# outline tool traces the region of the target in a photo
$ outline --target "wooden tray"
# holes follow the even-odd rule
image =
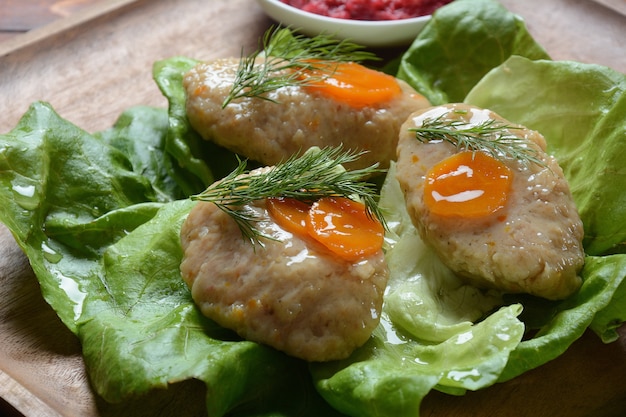
[[[623,15],[626,15],[626,0],[593,0],[600,4],[601,4],[614,10]]]
[[[33,100],[49,101],[60,114],[88,131],[109,128],[124,109],[137,104],[163,106],[167,104],[150,77],[153,61],[178,55],[184,55],[200,59],[239,55],[242,47],[247,51],[256,48],[260,36],[271,23],[254,1],[247,0],[109,0],[69,17],[0,44],[0,133],[9,132]],[[4,226],[0,227],[0,396],[25,416],[89,416],[198,415],[199,404],[184,404],[183,391],[201,392],[202,385],[192,382],[119,406],[107,405],[92,392],[84,369],[78,341],[60,322],[54,312],[42,299],[37,282],[24,256]],[[587,334],[560,358],[515,380],[457,398],[434,393],[424,400],[422,416],[545,415],[553,416],[620,415],[626,410],[626,335],[617,343],[603,346],[593,334]],[[624,17],[595,3],[583,0],[519,1],[507,0],[502,3],[526,19],[530,31],[555,59],[566,59],[603,64],[626,73],[626,57],[622,43],[626,36],[626,21]]]

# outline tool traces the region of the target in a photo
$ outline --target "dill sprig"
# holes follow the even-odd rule
[[[522,129],[522,127],[503,123],[493,119],[489,119],[477,124],[470,123],[460,120],[449,120],[444,117],[449,113],[445,113],[435,118],[424,118],[421,127],[410,128],[416,135],[417,140],[421,142],[442,141],[453,144],[460,150],[476,152],[482,151],[499,160],[506,158],[514,159],[525,165],[532,162],[541,166],[546,165],[536,148],[530,146],[528,139],[511,134],[510,131]]]
[[[201,193],[191,197],[192,199],[211,202],[234,219],[244,237],[253,243],[260,243],[261,238],[272,238],[263,234],[255,228],[254,224],[260,220],[253,211],[245,210],[244,206],[257,200],[273,197],[287,197],[305,201],[314,201],[323,197],[336,196],[358,198],[365,204],[368,215],[374,216],[385,225],[383,216],[376,202],[376,186],[362,179],[381,171],[376,164],[366,168],[349,171],[344,169],[343,165],[357,160],[364,152],[344,151],[341,147],[320,149],[314,148],[299,156],[294,156],[279,164],[252,174],[246,170],[246,161],[239,160],[239,166],[223,179],[213,184]]]
[[[328,35],[323,33],[311,38],[298,34],[294,34],[288,29],[270,28],[263,36],[261,48],[248,55],[241,57],[232,87],[222,104],[223,108],[235,99],[245,97],[253,97],[273,101],[267,94],[282,87],[291,86],[300,86],[318,82],[323,78],[332,74],[338,62],[359,62],[367,60],[378,60],[375,54],[363,50],[364,47],[346,40],[337,40]],[[321,77],[310,76],[312,71],[320,72],[325,75]]]

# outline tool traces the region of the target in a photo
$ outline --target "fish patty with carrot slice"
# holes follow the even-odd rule
[[[184,255],[181,268],[183,278],[190,288],[193,299],[205,315],[224,327],[234,330],[245,339],[269,345],[290,355],[310,361],[327,361],[345,358],[367,341],[380,319],[388,272],[382,249],[384,229],[379,222],[367,214],[362,203],[342,197],[327,197],[312,203],[280,198],[262,199],[238,208],[247,212],[256,219],[255,226],[265,237],[262,246],[252,244],[244,238],[234,219],[211,202],[201,201],[192,209],[180,232]]]
[[[555,158],[546,153],[546,141],[540,133],[509,122],[489,110],[461,104],[450,104],[434,107],[411,115],[402,128],[398,148],[397,174],[411,218],[426,243],[433,247],[445,264],[460,276],[478,286],[495,288],[512,293],[527,293],[550,299],[564,299],[580,288],[581,280],[578,274],[584,263],[583,226],[563,172]]]
[[[355,63],[342,63],[328,71],[329,76],[311,73],[311,79],[300,85],[283,86],[260,97],[242,97],[222,106],[233,85],[240,62],[239,59],[218,59],[211,62],[200,63],[184,76],[184,84],[187,94],[186,110],[191,125],[203,138],[264,165],[274,165],[313,146],[322,148],[342,145],[346,149],[369,152],[357,161],[347,165],[346,169],[358,169],[378,163],[384,169],[394,157],[400,126],[412,112],[430,105],[428,101],[403,81]]]

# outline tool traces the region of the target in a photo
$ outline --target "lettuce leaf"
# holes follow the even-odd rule
[[[200,62],[186,57],[174,57],[155,62],[153,66],[153,78],[161,91],[168,101],[169,127],[166,138],[166,151],[177,162],[170,164],[169,174],[182,185],[186,196],[199,193],[215,180],[222,178],[232,171],[239,164],[236,156],[231,152],[209,141],[203,140],[190,124],[186,114],[186,94],[183,84],[183,75]]]
[[[468,103],[491,109],[511,121],[539,131],[546,137],[549,152],[555,155],[563,169],[570,186],[584,225],[585,232],[584,245],[588,255],[582,275],[585,281],[579,293],[562,303],[552,305],[552,321],[544,325],[535,337],[520,344],[501,380],[506,380],[544,363],[560,354],[590,326],[606,343],[618,338],[616,330],[626,319],[625,289],[626,265],[626,211],[626,171],[623,167],[623,160],[626,155],[626,124],[623,119],[626,112],[626,76],[603,66],[563,61],[531,61],[522,57],[511,57],[501,66],[492,70],[472,90],[464,100]],[[548,357],[540,357],[535,352],[541,352]],[[534,90],[538,94],[527,94]]]
[[[568,180],[584,225],[585,233],[584,244],[586,253],[593,255],[626,252],[626,171],[623,164],[626,157],[626,124],[624,118],[626,111],[626,76],[609,68],[597,65],[572,62],[532,61],[519,57],[512,57],[501,66],[493,70],[478,83],[464,100],[468,103],[491,109],[510,121],[521,124],[538,131],[546,138],[550,152],[557,158]]]
[[[527,31],[524,21],[518,16],[508,11],[497,0],[457,0],[435,12],[432,18],[407,51],[402,56],[397,76],[406,81],[434,105],[462,101],[471,88],[489,71],[503,62],[512,55],[519,55],[534,59],[549,59],[548,55]]]
[[[132,164],[114,147],[101,142],[101,138],[117,138],[114,142],[124,149],[138,139],[122,132],[146,133],[146,129],[127,129],[128,123],[116,124],[121,131],[91,136],[58,117],[48,105],[35,104],[13,132],[0,138],[9,158],[2,159],[4,188],[7,200],[18,205],[2,211],[2,222],[16,222],[15,212],[28,214],[15,234],[36,270],[46,298],[82,342],[86,365],[95,388],[107,401],[118,402],[191,378],[203,381],[209,389],[205,405],[210,415],[257,415],[265,409],[268,415],[338,415],[313,391],[306,364],[237,337],[203,317],[194,306],[178,272],[181,253],[178,235],[179,226],[193,203],[187,200],[158,201],[166,194],[151,191],[161,176],[158,170],[148,170],[151,159],[136,157]],[[614,310],[623,315],[612,295],[624,290],[624,256],[591,258],[585,269],[585,288],[576,297],[556,307],[557,312],[537,337],[520,343],[525,327],[519,319],[520,303],[513,303],[477,321],[498,299],[465,286],[447,273],[424,286],[425,278],[442,267],[426,255],[414,266],[404,251],[421,251],[419,242],[400,201],[401,197],[393,172],[388,176],[381,201],[392,229],[387,239],[392,277],[382,322],[369,343],[347,360],[332,363],[307,365],[319,392],[334,408],[351,415],[417,415],[423,397],[433,388],[454,394],[485,387],[539,365],[563,352],[594,319],[601,328],[604,321],[614,323]],[[83,168],[106,180],[94,181],[80,191],[84,201],[100,201],[105,194],[109,199],[107,213],[93,213],[70,200],[58,203],[68,191],[44,177],[39,179],[47,201],[58,202],[54,211],[41,201],[25,199],[38,172],[53,172],[75,187],[83,184],[75,170],[84,159],[90,162]],[[150,109],[130,110],[121,120],[163,120]],[[123,178],[141,193],[122,198],[113,191],[117,177]],[[459,304],[454,294],[468,291],[488,302]],[[69,149],[68,158],[48,159],[36,152],[47,152],[51,147]],[[402,321],[409,311],[430,322],[426,327],[412,326],[420,321]],[[155,134],[152,144],[164,148],[163,135]],[[420,309],[420,303],[439,306],[434,317],[431,309]],[[83,154],[71,146],[81,144]],[[153,171],[148,181],[142,174]],[[56,216],[44,217],[46,210]],[[600,310],[603,317],[593,315]]]
[[[371,345],[340,365],[315,365],[312,370],[318,389],[331,404],[349,415],[417,415],[419,404],[428,388],[454,394],[508,380],[558,357],[590,327],[606,342],[617,340],[617,329],[626,319],[626,258],[624,254],[626,180],[622,162],[626,154],[624,107],[625,76],[603,67],[566,62],[554,62],[543,59],[541,50],[534,47],[521,23],[517,27],[517,36],[505,36],[510,47],[492,50],[507,51],[483,66],[471,60],[480,59],[468,45],[454,37],[459,32],[471,39],[473,31],[464,31],[458,14],[461,10],[476,7],[478,17],[469,10],[463,15],[474,21],[488,22],[487,15],[502,13],[501,22],[515,18],[483,2],[458,2],[440,11],[402,59],[399,74],[435,103],[464,100],[468,103],[491,109],[512,121],[538,130],[545,135],[551,152],[558,158],[570,183],[585,226],[586,263],[581,275],[584,281],[580,292],[561,302],[542,300],[528,296],[502,296],[502,302],[507,306],[479,321],[480,307],[487,308],[497,302],[494,296],[473,290],[463,303],[454,303],[456,291],[465,294],[465,287],[429,254],[402,209],[403,201],[391,170],[387,177],[381,201],[392,227],[387,257],[392,275],[386,297],[381,327],[374,333]],[[514,342],[499,352],[504,358],[477,347],[475,351],[483,353],[480,363],[463,370],[454,369],[463,362],[463,344],[455,343],[470,329],[478,329],[484,322],[499,330],[492,332]],[[471,379],[446,378],[444,371],[423,360],[424,350],[447,352],[447,371]],[[504,311],[521,307],[524,311],[509,311],[505,322],[496,319]],[[491,30],[476,37],[488,43]],[[476,25],[477,31],[498,26],[492,25]],[[468,57],[458,53],[457,47],[469,50]],[[444,59],[449,52],[454,59]]]
[[[339,365],[315,365],[313,371],[318,389],[331,404],[350,415],[415,415],[423,390],[429,387],[453,394],[509,380],[559,356],[590,327],[606,342],[617,340],[617,330],[626,317],[626,254],[612,254],[623,249],[626,183],[621,163],[626,151],[624,115],[625,76],[603,67],[566,62],[536,61],[514,56],[485,76],[468,95],[466,102],[493,110],[512,121],[537,129],[545,135],[550,151],[557,156],[570,183],[585,226],[586,262],[581,274],[584,282],[580,291],[564,301],[547,301],[528,296],[505,295],[500,302],[494,295],[467,288],[431,254],[420,239],[405,211],[402,196],[392,168],[383,187],[380,204],[387,216],[391,231],[387,236],[387,257],[391,274],[381,327],[374,335],[371,347]],[[501,335],[513,344],[500,345],[497,354],[484,349],[479,340],[491,345],[496,342],[472,333],[475,352],[482,352],[481,360],[462,370],[454,368],[463,363],[463,343],[457,343],[468,332],[479,327],[489,322],[490,336]],[[423,360],[425,349],[431,352],[445,351],[448,358],[447,369],[430,368],[431,362]],[[499,302],[509,305],[503,309],[524,308],[523,314],[507,314],[505,322],[497,318],[504,310],[500,309],[481,320],[480,314]],[[444,377],[446,372],[474,378],[458,380]],[[389,386],[399,391],[396,397],[386,391]]]
[[[557,312],[532,338],[522,341],[512,353],[509,361],[500,378],[501,382],[511,379],[529,370],[540,366],[561,355],[576,340],[580,337],[593,321],[597,313],[613,306],[622,318],[626,312],[626,306],[616,304],[620,299],[613,300],[614,296],[620,293],[623,295],[626,278],[626,255],[614,255],[603,257],[587,257],[581,276],[584,281],[581,289],[574,295],[556,305]],[[598,323],[593,330],[606,334],[608,329]]]
[[[592,322],[589,327],[598,335],[604,343],[611,343],[617,341],[620,336],[618,330],[626,320],[626,310],[623,305],[626,305],[626,279],[621,279],[607,306],[596,313]],[[623,275],[626,269],[623,265],[625,261],[624,256],[620,255],[619,257],[614,257],[600,258],[608,262],[603,266],[605,274],[616,276]]]
[[[482,322],[438,344],[421,343],[391,332],[387,319],[383,317],[384,322],[374,333],[372,340],[349,360],[335,363],[315,364],[311,369],[318,388],[327,401],[342,412],[354,416],[418,416],[421,402],[429,391],[439,384],[438,388],[457,394],[467,389],[478,389],[494,384],[507,362],[510,351],[517,344],[523,333],[523,325],[515,318],[522,307],[515,305],[501,309]]]
[[[174,198],[181,198],[185,196],[183,188],[172,177],[168,167],[171,161],[163,146],[162,139],[167,133],[169,129],[168,116],[163,110],[144,106],[138,106],[123,113],[117,120],[113,127],[102,132],[97,132],[94,136],[103,142],[119,150],[127,156],[134,172],[140,173],[151,181],[152,187],[157,194],[156,199],[160,201],[168,201]]]
[[[15,129],[0,138],[0,194],[6,203],[0,206],[0,220],[7,225],[28,257],[41,285],[42,294],[64,323],[80,340],[88,373],[93,386],[104,399],[113,403],[122,403],[181,381],[196,379],[206,384],[205,411],[212,416],[230,415],[245,416],[253,415],[294,416],[340,415],[322,400],[311,384],[306,364],[266,347],[240,339],[202,316],[193,302],[178,269],[182,255],[179,234],[181,224],[194,202],[174,199],[184,191],[164,177],[165,167],[153,164],[166,158],[167,112],[143,107],[128,110],[112,130],[91,135],[61,118],[46,103],[34,103]],[[155,415],[158,411],[144,403],[145,415]],[[189,401],[202,404],[202,398],[192,397]]]
[[[521,305],[515,304],[499,308],[502,302],[498,294],[484,292],[463,283],[442,264],[424,245],[410,221],[396,177],[393,163],[383,186],[380,204],[390,228],[386,238],[390,278],[380,323],[369,343],[346,360],[333,363],[311,365],[312,373],[318,389],[324,398],[337,409],[352,416],[418,416],[421,401],[431,389],[457,394],[490,386],[497,381],[507,364],[509,355],[519,344],[524,334],[525,326],[517,317],[521,311]]]
[[[44,297],[52,304],[58,304],[60,318],[73,332],[77,329],[75,318],[79,314],[84,293],[77,285],[75,289],[66,278],[82,280],[81,276],[91,276],[91,260],[98,258],[101,245],[114,241],[152,217],[160,202],[168,197],[151,185],[159,183],[158,174],[149,179],[148,171],[134,172],[132,162],[118,149],[90,135],[59,117],[48,104],[34,103],[10,133],[0,136],[0,185],[4,204],[0,205],[0,220],[11,230],[17,241],[29,257],[32,267],[41,281]],[[143,144],[153,143],[156,147],[167,126],[160,125],[153,130],[156,135],[142,138]],[[141,205],[130,214],[113,215],[115,210],[137,204]]]

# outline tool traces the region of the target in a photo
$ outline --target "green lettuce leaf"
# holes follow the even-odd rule
[[[483,321],[439,344],[420,343],[395,333],[384,316],[382,324],[374,333],[371,341],[348,361],[312,365],[312,373],[318,388],[326,400],[340,411],[352,416],[419,416],[420,404],[425,395],[439,384],[439,388],[457,394],[467,389],[479,389],[494,384],[508,360],[509,353],[523,335],[523,325],[515,318],[522,307],[516,305],[501,309]]]
[[[270,348],[251,342],[244,341],[204,317],[196,307],[180,274],[179,268],[182,257],[179,234],[181,225],[194,202],[182,200],[165,204],[154,217],[105,250],[99,264],[98,279],[94,279],[83,304],[83,313],[79,321],[78,335],[83,345],[84,358],[95,388],[107,401],[118,402],[130,396],[137,396],[178,381],[194,378],[205,382],[207,389],[206,409],[209,416],[221,416],[239,409],[272,412],[276,415],[296,415],[302,402],[314,405],[312,410],[298,411],[302,414],[320,412],[329,413],[328,406],[322,402],[307,381],[306,366]]]
[[[626,310],[624,307],[626,304],[626,279],[622,279],[605,308],[597,312],[592,322],[589,327],[597,334],[598,334],[604,343],[611,343],[617,341],[620,336],[618,330],[626,320]],[[603,267],[605,273],[615,276],[624,275],[626,270],[624,266],[624,256],[620,255],[602,258],[607,263]]]
[[[615,340],[617,327],[623,322],[626,306],[621,301],[626,293],[626,255],[588,256],[581,275],[584,281],[581,290],[564,301],[547,301],[528,296],[500,296],[465,285],[453,275],[421,241],[408,216],[392,165],[383,188],[380,203],[391,231],[386,236],[390,277],[381,324],[368,344],[348,359],[337,363],[312,365],[312,372],[318,389],[327,401],[341,411],[353,416],[406,416],[417,415],[421,401],[430,390],[435,389],[456,395],[506,381],[546,363],[560,355],[590,327],[608,341]],[[506,306],[491,312],[500,303]]]
[[[180,226],[194,203],[189,200],[174,200],[182,191],[163,177],[163,168],[154,165],[154,158],[143,151],[150,149],[157,154],[166,155],[167,114],[161,110],[138,108],[126,112],[112,130],[91,135],[59,117],[48,104],[34,103],[14,130],[0,137],[0,195],[5,203],[0,208],[0,220],[8,226],[27,255],[40,283],[42,294],[64,323],[80,340],[88,373],[93,386],[104,399],[112,403],[122,403],[182,381],[194,379],[202,381],[206,387],[205,409],[208,415],[259,416],[299,416],[338,415],[314,390],[306,364],[267,347],[242,340],[200,315],[179,272],[182,253],[179,235]],[[148,416],[160,412],[143,404]],[[188,401],[203,402],[202,397],[194,397]]]
[[[538,131],[546,138],[550,152],[557,158],[567,178],[584,225],[585,233],[584,244],[586,253],[593,255],[626,252],[626,170],[624,164],[626,157],[626,123],[624,117],[626,113],[626,76],[607,67],[573,62],[533,61],[519,57],[512,57],[500,67],[492,71],[478,83],[465,99],[467,103],[491,109],[506,119]]]
[[[542,47],[530,36],[522,19],[507,10],[496,0],[457,0],[435,12],[432,18],[402,57],[397,76],[406,81],[429,100],[434,105],[462,101],[471,88],[489,71],[503,62],[511,55],[519,55],[534,59],[545,59],[549,57]]]
[[[512,57],[501,66],[491,71],[472,90],[465,99],[467,103],[490,109],[511,121],[539,131],[546,138],[549,152],[555,155],[564,171],[584,224],[585,233],[584,244],[588,256],[582,274],[584,284],[580,292],[562,303],[531,303],[528,315],[552,319],[541,324],[538,334],[532,339],[523,342],[512,354],[512,360],[502,376],[504,381],[538,366],[559,355],[590,326],[606,343],[618,338],[616,330],[626,320],[625,287],[626,267],[624,253],[626,245],[626,175],[622,162],[626,155],[626,124],[623,117],[626,112],[626,75],[602,66],[571,62],[533,61],[520,57]],[[528,90],[541,93],[528,95]]]
[[[626,278],[626,255],[613,255],[604,257],[587,257],[585,265],[581,275],[584,281],[581,289],[574,295],[556,305],[557,312],[532,338],[522,341],[512,353],[506,368],[500,377],[500,381],[505,381],[544,364],[557,357],[567,350],[570,345],[581,336],[590,325],[598,312],[602,311],[612,305],[623,318],[626,312],[626,308],[624,304],[618,307],[619,298],[613,301],[614,296],[620,291],[623,295]],[[598,327],[594,329],[606,334],[608,330],[598,323]]]
[[[32,267],[41,281],[43,295],[49,303],[58,305],[60,318],[72,331],[76,330],[74,309],[80,311],[79,301],[85,296],[80,289],[67,288],[65,277],[75,274],[79,277],[90,272],[92,259],[97,256],[101,243],[114,241],[153,215],[155,208],[144,204],[130,216],[118,216],[122,221],[113,225],[107,219],[113,210],[147,202],[155,202],[164,196],[152,187],[150,178],[134,171],[132,163],[121,151],[99,140],[59,117],[48,104],[34,103],[12,131],[0,137],[0,183],[3,203],[0,207],[0,220],[11,230],[17,241],[29,257]],[[76,238],[81,234],[87,237],[81,245]]]
[[[169,127],[166,139],[166,150],[176,163],[172,163],[169,168],[170,175],[184,186],[185,196],[201,192],[216,179],[224,177],[236,167],[238,162],[234,154],[210,141],[203,140],[190,124],[186,114],[186,94],[183,84],[183,78],[186,73],[199,63],[199,61],[184,57],[174,57],[156,62],[153,66],[153,78],[168,102]]]
[[[169,156],[164,150],[163,140],[169,129],[168,114],[161,109],[144,106],[138,106],[124,112],[117,120],[113,127],[102,132],[97,132],[94,136],[125,154],[128,158],[135,172],[140,173],[151,181],[152,187],[157,194],[156,199],[162,202],[184,197],[184,191],[173,179],[167,167],[169,160]]]
[[[511,56],[481,79],[464,100],[468,103],[491,109],[512,121],[536,129],[545,135],[551,152],[558,158],[570,183],[585,226],[586,264],[581,273],[584,282],[580,291],[562,302],[548,301],[529,296],[503,296],[501,302],[508,306],[480,320],[480,314],[498,302],[497,297],[471,289],[469,293],[432,255],[420,239],[403,210],[403,201],[391,169],[384,186],[380,204],[385,210],[391,230],[387,254],[391,275],[381,326],[374,334],[372,344],[339,365],[328,364],[312,367],[318,389],[331,404],[350,415],[416,415],[421,399],[430,388],[453,394],[509,380],[558,357],[590,327],[606,342],[617,340],[617,329],[626,319],[626,257],[620,253],[624,249],[626,181],[622,162],[626,156],[625,128],[624,75],[603,67],[566,62],[556,62]],[[463,345],[456,343],[470,329],[477,329],[485,323],[494,329],[489,335],[499,334],[511,342],[497,352],[488,352],[479,345],[476,351],[483,353],[480,362],[460,371],[454,368],[463,362]],[[448,372],[458,375],[472,375],[476,380],[457,380],[446,377],[424,360],[424,349],[436,352],[441,348],[446,351]],[[508,314],[508,321],[496,320],[502,311],[523,307],[523,314]],[[440,41],[448,37],[427,35],[427,39]],[[444,80],[438,80],[431,85],[445,85]],[[472,294],[466,298],[455,295]],[[419,38],[414,45],[421,46]]]
[[[166,139],[166,150],[173,160],[167,162],[169,174],[179,183],[183,185],[186,196],[200,192],[214,181],[213,174],[201,156],[203,142],[199,135],[192,129],[186,117],[185,102],[185,93],[182,83],[183,75],[198,62],[188,58],[173,58],[166,63],[161,61],[157,62],[153,65],[153,78],[164,96],[168,99],[169,107],[169,127]]]
[[[458,395],[467,390],[476,390],[495,384],[508,363],[509,354],[518,346],[524,334],[525,326],[518,318],[522,308],[518,303],[499,308],[503,301],[498,294],[481,291],[463,283],[446,268],[422,242],[410,221],[399,184],[395,178],[395,167],[393,163],[382,189],[380,204],[390,229],[386,237],[386,252],[390,273],[381,322],[367,345],[359,349],[349,359],[332,363],[310,365],[318,389],[324,398],[337,409],[352,416],[417,416],[423,398],[433,389]]]

